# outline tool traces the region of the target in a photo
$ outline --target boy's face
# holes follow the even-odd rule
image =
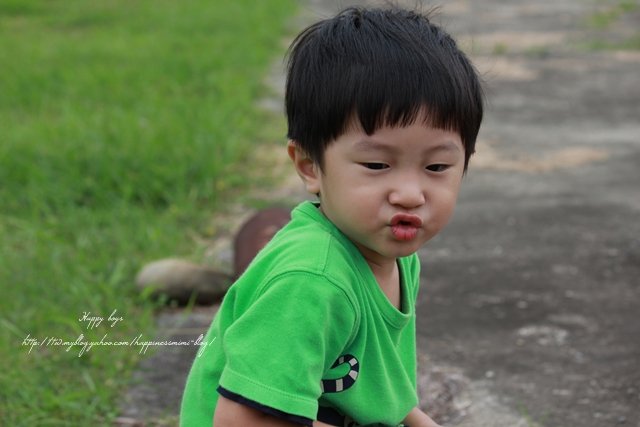
[[[460,136],[456,133],[433,128],[419,122],[405,127],[383,127],[370,136],[359,127],[353,127],[330,144],[325,151],[322,171],[318,165],[294,159],[299,173],[305,182],[308,191],[320,194],[322,213],[354,242],[371,265],[382,266],[415,252],[445,226],[453,212],[463,175],[465,155]],[[293,157],[293,151],[290,145],[289,153]]]

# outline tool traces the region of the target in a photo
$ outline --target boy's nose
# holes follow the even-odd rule
[[[424,191],[418,183],[405,180],[398,183],[389,195],[389,202],[393,205],[399,206],[405,209],[411,209],[416,208],[422,205],[426,202]]]

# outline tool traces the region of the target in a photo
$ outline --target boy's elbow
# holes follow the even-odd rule
[[[265,427],[299,427],[299,425],[285,421],[261,412],[248,406],[235,402],[220,395],[218,400],[213,420],[213,427],[244,427],[248,426]]]
[[[219,396],[219,397],[213,419],[213,426],[218,427],[233,427],[245,425],[253,425],[254,418],[257,418],[256,411],[251,408],[228,399],[223,396]]]

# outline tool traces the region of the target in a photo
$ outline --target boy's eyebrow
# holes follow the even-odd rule
[[[381,151],[388,152],[392,154],[398,151],[394,145],[382,143],[374,140],[363,139],[356,142],[354,147],[356,150],[369,151]],[[463,153],[459,145],[450,140],[445,140],[434,145],[425,150],[425,152],[432,153],[432,152],[443,151],[455,153]]]

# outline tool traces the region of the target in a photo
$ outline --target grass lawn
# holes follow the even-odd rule
[[[85,0],[5,0],[0,3],[0,282],[0,426],[109,425],[140,348],[96,346],[79,357],[81,346],[59,345],[61,341],[101,341],[128,341],[141,334],[151,340],[153,304],[133,290],[133,275],[147,261],[172,255],[193,256],[197,248],[191,236],[205,236],[211,213],[252,182],[245,171],[265,166],[249,160],[254,144],[265,143],[264,129],[284,128],[256,110],[255,100],[265,92],[261,82],[271,61],[284,53],[281,41],[295,7],[294,0],[253,1]],[[115,309],[122,320],[112,327],[106,320],[95,328],[79,319],[86,312],[107,318]]]

